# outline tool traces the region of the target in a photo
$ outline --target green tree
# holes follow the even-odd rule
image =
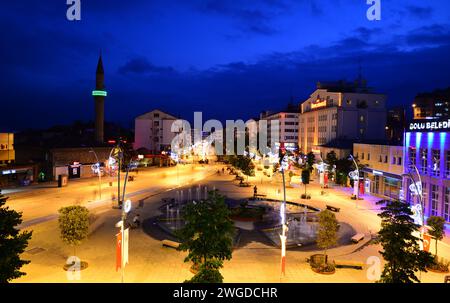
[[[21,267],[26,264],[30,263],[30,261],[20,259],[20,254],[24,252],[32,235],[31,231],[20,232],[16,227],[22,223],[22,214],[13,210],[11,210],[5,205],[8,198],[0,194],[0,283],[7,283],[12,280],[25,275],[25,273],[20,271]]]
[[[432,229],[428,232],[435,240],[435,255],[437,258],[438,252],[438,241],[443,239],[443,238],[445,234],[445,219],[441,217],[437,216],[430,216],[427,221],[427,225],[429,225]]]
[[[89,211],[86,207],[82,206],[67,206],[59,209],[59,220],[58,218],[61,239],[67,244],[73,247],[74,251],[74,256],[76,256],[76,246],[80,245],[83,240],[87,237],[89,228]]]
[[[226,204],[223,196],[216,192],[209,192],[208,199],[198,202],[189,203],[184,208],[183,213],[183,217],[186,223],[184,227],[177,231],[177,235],[182,242],[178,249],[182,251],[188,251],[188,255],[185,259],[185,263],[191,261],[201,269],[206,270],[210,273],[214,270],[218,270],[222,265],[224,260],[230,260],[232,256],[234,229],[233,223],[230,219],[230,212]]]
[[[328,210],[324,210],[319,213],[318,218],[318,231],[316,240],[318,247],[324,249],[325,263],[327,264],[328,260],[327,251],[330,247],[337,245],[337,240],[338,222],[336,218],[335,214]]]
[[[337,156],[334,150],[333,150],[328,153],[327,152],[326,158],[326,162],[328,165],[328,173],[330,177],[333,173],[333,169],[336,165],[337,161],[338,161]]]
[[[305,197],[307,193],[306,191],[306,187],[310,182],[310,170],[306,168],[304,170],[303,168],[301,175],[303,185],[304,183],[305,193]]]
[[[198,271],[190,280],[186,280],[185,283],[222,283],[223,281],[223,277],[220,272],[219,270],[222,266],[221,262],[216,261],[209,261],[201,265],[200,266]]]
[[[396,200],[392,201],[388,200],[382,200],[377,204],[384,204],[382,211],[378,216],[382,219],[378,242],[381,243],[383,250],[380,252],[386,262],[381,277],[380,282],[387,283],[405,283],[420,282],[416,275],[417,271],[426,271],[426,267],[433,264],[433,258],[430,253],[420,249],[419,243],[420,239],[413,234],[419,232],[419,226],[414,223],[412,216],[412,212],[406,203]]]
[[[313,170],[313,166],[315,162],[315,156],[313,152],[309,152],[306,156],[306,167],[311,173]]]
[[[353,166],[353,162],[347,158],[343,158],[336,161],[336,183],[342,185],[346,185],[349,172],[351,171]]]

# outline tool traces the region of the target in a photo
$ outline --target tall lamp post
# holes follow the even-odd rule
[[[419,202],[418,204],[419,208],[415,207],[414,209],[416,213],[416,218],[419,217],[419,225],[421,225],[420,233],[420,237],[423,246],[426,231],[425,228],[424,203],[423,198],[423,190],[421,177],[418,169],[416,165],[413,164],[409,166],[408,171],[405,175],[411,179],[412,183],[409,187],[410,192],[417,196],[418,196]],[[417,176],[418,181],[416,182],[410,169],[413,169]],[[417,216],[417,212],[420,212],[419,216]],[[421,279],[421,271],[420,273],[420,281]]]
[[[284,148],[284,144],[281,144],[280,147],[281,152],[280,163],[280,168],[282,176],[283,186],[283,200],[282,204],[280,208],[280,213],[282,228],[282,234],[280,235],[281,245],[281,274],[285,276],[285,267],[286,245],[287,237],[286,232],[287,234],[288,229],[286,221],[286,192],[285,175],[284,171],[289,167],[288,161],[288,157]]]
[[[99,173],[98,174],[99,182],[99,196],[101,200],[101,166],[98,158],[96,153],[92,147],[89,152],[94,154],[95,157],[97,162],[95,165],[94,173],[95,172]]]
[[[120,145],[120,139],[118,143],[111,151],[109,157],[110,165],[113,165],[116,161],[117,163],[117,180],[118,184],[117,189],[118,206],[120,209],[121,205],[122,201],[121,202],[120,182],[121,163],[121,159],[123,159],[123,150]]]
[[[352,175],[352,172],[350,172],[349,176],[353,175],[354,185],[354,195],[357,201],[359,198],[359,168],[357,163],[354,158],[352,154],[348,155],[355,165],[355,170]]]

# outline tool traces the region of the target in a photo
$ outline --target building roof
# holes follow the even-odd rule
[[[158,109],[155,109],[151,111],[143,114],[135,118],[138,119],[146,119],[153,118],[152,114],[156,112],[160,113],[166,116],[162,119],[167,119],[176,120],[180,118],[175,117],[175,116]]]

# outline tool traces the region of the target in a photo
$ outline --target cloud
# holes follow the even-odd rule
[[[427,18],[431,17],[433,13],[433,9],[430,7],[422,7],[410,5],[406,7],[407,12],[415,17],[420,18]]]
[[[426,47],[433,46],[450,45],[450,27],[448,26],[437,24],[433,24],[433,25],[421,27],[417,29],[410,31],[406,38],[406,42],[409,45],[419,47]]]
[[[292,8],[291,1],[261,0],[252,1],[249,5],[242,2],[226,0],[210,0],[195,3],[194,8],[204,13],[219,15],[232,19],[235,23],[236,28],[245,33],[251,33],[266,36],[270,36],[279,33],[279,30],[273,25],[273,21],[278,17],[290,13]]]
[[[118,69],[119,73],[124,75],[127,74],[160,74],[175,73],[175,68],[168,66],[157,66],[151,63],[145,58],[141,57],[137,58],[133,58],[123,65]]]

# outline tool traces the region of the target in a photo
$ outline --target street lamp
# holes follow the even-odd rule
[[[118,193],[117,199],[118,197],[118,205],[119,209],[121,207],[120,188],[120,179],[121,163],[121,159],[123,159],[123,150],[120,145],[120,140],[119,140],[116,146],[111,150],[109,158],[110,164],[111,166],[117,162],[117,179],[118,185],[117,189]]]
[[[280,163],[280,170],[282,175],[283,187],[283,200],[282,204],[280,208],[280,213],[282,228],[282,234],[280,235],[281,245],[281,273],[285,276],[285,263],[286,249],[287,233],[288,229],[286,221],[286,192],[285,177],[284,170],[289,168],[288,160],[289,160],[284,148],[284,145],[280,146],[280,148],[282,151],[282,157]]]
[[[89,152],[94,154],[94,155],[96,159],[97,163],[93,165],[93,171],[98,173],[99,183],[99,196],[101,200],[101,166],[98,158],[96,153],[92,147]]]
[[[350,172],[349,175],[354,181],[354,195],[357,201],[359,198],[359,168],[357,163],[354,158],[352,154],[350,154],[349,157],[353,162],[355,165],[355,171]]]
[[[125,229],[126,217],[127,213],[131,210],[131,202],[130,200],[126,200],[122,209],[121,221],[120,221],[115,225],[121,229],[120,234],[120,258],[121,276],[121,280],[122,284],[124,282],[124,278],[125,272],[124,273],[125,264],[128,263],[128,246],[129,238],[128,240],[129,234],[128,229]]]

